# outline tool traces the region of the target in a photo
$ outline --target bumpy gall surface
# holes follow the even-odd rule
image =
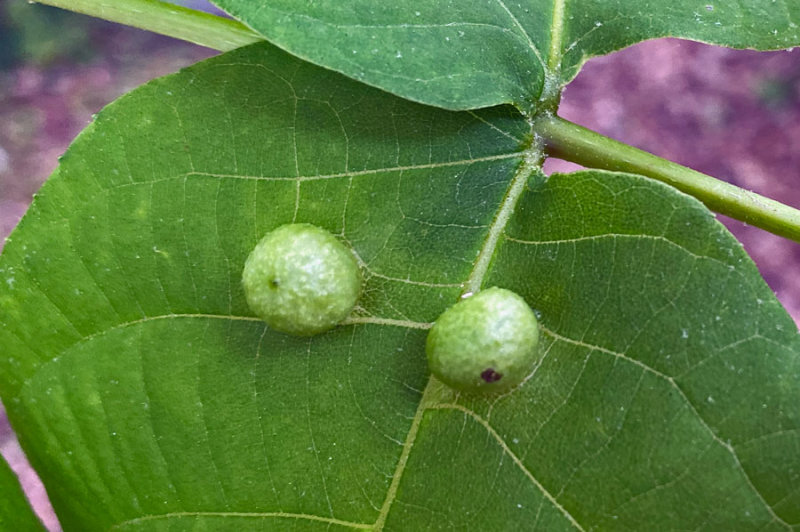
[[[459,302],[444,312],[437,320],[428,335],[426,348],[430,370],[439,379],[455,389],[468,392],[483,393],[498,393],[506,391],[521,383],[532,371],[540,357],[538,346],[538,322],[532,310],[520,296],[509,290],[493,287]]]
[[[264,236],[246,260],[243,275],[243,285],[247,301],[252,311],[275,330],[291,334],[305,336],[321,333],[335,326],[348,316],[357,302],[361,289],[361,274],[356,260],[352,252],[332,234],[322,228],[309,224],[288,224],[279,227]]]

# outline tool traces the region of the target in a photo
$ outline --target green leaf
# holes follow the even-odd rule
[[[667,186],[631,175],[595,171],[546,179],[533,170],[537,156],[524,118],[508,107],[456,113],[411,103],[292,58],[265,43],[228,53],[142,87],[108,107],[70,148],[0,256],[0,391],[27,453],[43,479],[65,529],[408,529],[770,528],[800,525],[800,418],[800,348],[796,329],[739,245],[699,203]],[[342,237],[361,258],[367,284],[358,309],[345,324],[319,336],[303,339],[272,332],[250,314],[239,282],[245,258],[264,232],[291,221],[314,223]],[[494,284],[515,290],[541,315],[544,362],[521,388],[497,399],[469,400],[428,377],[423,346],[429,324],[465,290]]]
[[[645,530],[654,528],[723,530],[797,527],[800,523],[800,412],[797,407],[800,390],[800,343],[796,327],[761,279],[740,245],[697,201],[639,176],[593,171],[542,179],[522,198],[485,285],[501,285],[522,294],[540,314],[546,356],[538,370],[518,392],[496,401],[443,400],[425,419],[440,440],[462,441],[466,451],[437,452],[436,463],[451,461],[451,476],[467,475],[471,463],[465,453],[495,453],[494,465],[506,485],[539,484],[543,497],[525,500],[519,496],[503,503],[498,495],[486,502],[527,514],[525,520],[544,514],[588,528]],[[459,493],[465,513],[488,499],[487,483],[476,487],[473,498]],[[408,463],[418,476],[425,476],[434,462],[421,451]],[[411,505],[422,494],[412,489]],[[466,424],[475,436],[464,436]],[[521,488],[508,488],[506,498]],[[545,531],[557,527],[543,522]]]
[[[66,528],[104,528],[144,516],[206,511],[271,513],[294,522],[298,515],[320,516],[320,528],[338,519],[367,523],[375,520],[427,378],[423,345],[428,324],[456,299],[527,142],[527,124],[509,107],[474,113],[454,113],[410,103],[305,63],[266,45],[228,54],[146,86],[108,107],[71,147],[4,249],[0,271],[0,337],[2,396]],[[362,260],[366,285],[353,324],[307,340],[274,333],[250,314],[240,283],[245,257],[266,232],[288,222],[311,222],[345,238]]]
[[[525,2],[501,0],[482,2],[463,0],[443,2],[437,0],[382,2],[366,0],[298,2],[294,0],[214,0],[215,3],[274,43],[299,57],[412,100],[451,109],[468,109],[510,103],[527,112],[536,109],[540,97],[552,99],[590,57],[605,54],[646,39],[673,36],[739,48],[776,49],[800,45],[800,3],[793,0],[676,0],[668,2],[657,0],[529,0]]]
[[[22,489],[16,476],[4,459],[0,455],[0,530],[10,530],[23,532],[44,530],[43,526],[34,513]]]

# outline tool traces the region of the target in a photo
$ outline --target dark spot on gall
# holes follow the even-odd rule
[[[269,282],[271,287],[274,288],[278,288],[280,284],[281,283],[277,280],[279,279],[271,279]]]
[[[484,381],[488,383],[492,383],[500,380],[503,375],[497,372],[492,368],[488,368],[481,373],[481,377]]]

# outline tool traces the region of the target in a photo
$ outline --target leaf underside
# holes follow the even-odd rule
[[[631,175],[594,171],[549,177],[520,174],[530,141],[527,122],[509,106],[457,113],[411,103],[288,56],[270,45],[260,44],[223,55],[144,86],[108,107],[75,142],[5,247],[0,265],[0,387],[10,417],[66,529],[335,529],[381,527],[392,529],[531,529],[647,528],[782,529],[800,526],[800,362],[797,330],[739,245],[700,203],[664,185]],[[365,268],[365,293],[349,323],[310,339],[273,333],[249,313],[239,282],[245,257],[264,233],[287,222],[309,222],[324,227],[351,245]],[[461,397],[428,377],[423,350],[427,326],[458,298],[467,281],[516,290],[541,316],[544,359],[526,383],[508,395],[489,399]],[[519,178],[528,182],[508,223],[495,222]],[[488,271],[475,280],[477,259],[496,240]]]
[[[526,112],[535,112],[540,97],[553,98],[575,76],[588,58],[609,53],[644,40],[662,37],[678,37],[737,48],[782,49],[800,45],[800,3],[795,0],[544,0],[493,0],[478,2],[471,0],[425,0],[381,2],[370,0],[319,0],[312,2],[281,0],[258,2],[250,0],[213,0],[218,5],[275,44],[304,59],[412,100],[451,109],[469,109],[509,103]]]

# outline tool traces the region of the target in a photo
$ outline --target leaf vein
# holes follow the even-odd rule
[[[360,523],[351,522],[308,514],[277,512],[224,512],[202,511],[193,511],[189,512],[176,512],[161,514],[154,514],[142,516],[115,524],[110,527],[110,530],[119,529],[129,525],[150,521],[175,518],[192,517],[212,517],[235,518],[283,518],[301,520],[307,520],[320,522],[359,529],[369,529],[372,525]]]
[[[667,375],[642,362],[615,351],[562,336],[542,326],[541,330],[546,334],[557,340],[607,354],[636,365],[667,381],[679,394],[702,426],[706,430],[713,440],[723,447],[729,453],[737,467],[741,472],[745,481],[773,518],[787,529],[792,527],[777,515],[772,506],[768,504],[747,473],[739,458],[733,445],[721,439],[719,435],[710,427],[699,411],[673,377]]]
[[[545,68],[544,61],[536,45],[531,38],[529,34],[521,24],[514,14],[511,12],[502,0],[497,0],[498,3],[508,15],[514,24],[522,33],[529,47],[536,57],[543,69]]]
[[[663,236],[658,235],[607,233],[602,234],[564,239],[535,241],[531,241],[505,236],[505,240],[519,244],[535,246],[540,245],[548,245],[574,243],[607,239],[607,238],[618,239],[645,240],[653,240],[660,241],[680,249],[694,258],[712,261],[730,268],[731,265],[719,259],[712,257],[695,253],[684,246],[673,241]]]
[[[476,413],[467,408],[457,404],[447,403],[433,405],[428,408],[432,410],[457,410],[462,412],[471,417],[486,429],[489,434],[497,441],[504,453],[510,457],[514,463],[542,493],[544,497],[564,515],[576,529],[583,531],[584,529],[566,509],[544,488],[516,454],[509,448],[503,439],[491,425],[491,424]]]
[[[302,175],[294,176],[265,176],[192,171],[173,176],[151,180],[118,184],[104,190],[111,190],[133,186],[140,186],[190,177],[210,177],[224,179],[235,179],[265,181],[312,181],[373,175],[377,174],[412,170],[443,168],[457,166],[466,166],[477,163],[519,158],[523,155],[517,152],[451,161],[410,165],[351,171],[337,173],[306,176]]]

